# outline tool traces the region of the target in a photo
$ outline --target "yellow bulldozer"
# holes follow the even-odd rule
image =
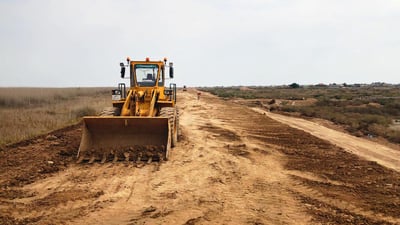
[[[169,78],[172,79],[174,74],[174,70],[172,61],[167,64],[167,59],[156,61],[151,61],[148,57],[143,61],[131,61],[128,56],[126,64],[120,62],[121,72],[121,78],[130,79],[130,87],[127,89],[125,83],[119,83],[117,89],[112,90],[112,107],[106,109],[101,112],[99,116],[87,116],[83,118],[83,126],[81,142],[78,152],[78,162],[87,161],[91,163],[95,161],[101,161],[101,163],[108,161],[126,161],[143,162],[160,161],[167,160],[169,156],[171,148],[175,146],[178,140],[179,120],[176,105],[176,84],[170,83],[168,88],[165,84],[167,79],[166,74],[168,68]],[[125,77],[125,69],[129,67],[129,77]]]

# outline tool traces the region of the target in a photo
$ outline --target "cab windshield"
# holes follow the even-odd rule
[[[158,72],[158,65],[146,64],[136,64],[134,67],[134,72],[136,76],[137,85],[140,86],[144,87],[148,87],[155,86]],[[161,75],[159,81],[159,85],[163,84],[162,83],[162,79]]]

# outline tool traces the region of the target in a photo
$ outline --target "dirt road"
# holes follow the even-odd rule
[[[178,94],[182,130],[181,141],[174,149],[170,160],[161,164],[152,163],[140,168],[131,163],[76,164],[74,159],[80,140],[80,126],[69,127],[51,134],[10,146],[0,151],[0,224],[328,224],[400,224],[400,174],[376,163],[362,159],[326,141],[257,113],[246,107],[219,99],[204,92],[198,101],[195,89]]]
[[[292,127],[302,130],[315,136],[328,141],[340,147],[349,152],[371,161],[375,161],[384,166],[400,172],[400,151],[396,150],[384,145],[357,137],[325,127],[311,121],[305,120],[300,118],[296,118],[268,112],[259,108],[253,108],[253,110]]]

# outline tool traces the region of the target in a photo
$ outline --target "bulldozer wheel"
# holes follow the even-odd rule
[[[120,114],[120,109],[116,107],[107,107],[103,109],[99,115],[100,116],[119,116]]]
[[[179,123],[177,113],[177,109],[174,107],[165,107],[160,110],[160,116],[164,117],[168,117],[170,122],[171,128],[170,126],[171,138],[171,147],[174,147],[178,141],[178,127]]]

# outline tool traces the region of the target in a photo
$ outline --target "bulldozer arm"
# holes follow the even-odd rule
[[[87,160],[91,162],[98,160],[102,162],[109,160],[118,161],[116,160],[137,161],[160,161],[168,159],[171,143],[171,133],[168,118],[160,117],[154,117],[116,116],[94,117],[83,117],[83,126],[82,137],[78,153],[78,161]]]

